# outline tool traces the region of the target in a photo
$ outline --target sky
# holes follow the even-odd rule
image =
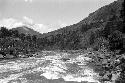
[[[44,33],[52,31],[63,27],[71,25],[77,23],[82,20],[90,14],[88,13],[91,13],[103,6],[106,5],[116,0],[0,0],[0,25],[4,25],[9,28],[15,27],[21,25],[25,23],[25,24],[29,24],[35,26],[33,29],[40,32],[40,33]]]

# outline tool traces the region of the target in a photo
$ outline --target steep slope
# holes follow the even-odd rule
[[[104,22],[107,21],[107,17],[108,18],[112,15],[117,14],[115,15],[119,15],[120,11],[119,10],[121,9],[121,5],[123,1],[124,0],[117,0],[119,1],[114,1],[114,2],[110,4],[100,8],[96,11],[92,13],[90,13],[88,17],[81,21],[80,23],[88,23],[86,24],[95,23],[100,21]]]
[[[100,43],[104,42],[108,42],[109,38],[107,37],[109,36],[115,31],[120,31],[121,34],[125,33],[124,32],[123,28],[124,24],[122,18],[119,16],[121,16],[122,2],[123,4],[124,0],[119,0],[110,4],[103,7],[102,7],[96,11],[92,13],[87,17],[78,23],[73,25],[62,28],[48,33],[46,33],[42,35],[41,44],[43,43],[44,44],[43,47],[55,48],[64,49],[75,49],[86,48],[91,47],[97,44],[97,42],[101,42]],[[47,42],[44,41],[46,40]],[[101,40],[102,42],[99,41]]]
[[[44,35],[52,35],[62,33],[66,31],[64,30],[69,31],[73,31],[81,28],[83,26],[81,25],[86,25],[87,24],[88,25],[92,23],[96,23],[95,24],[100,22],[103,23],[107,21],[108,21],[108,20],[111,16],[115,14],[116,15],[120,15],[120,9],[121,11],[122,2],[125,0],[117,0],[119,1],[115,1],[112,3],[103,7],[102,7],[96,11],[90,14],[88,14],[90,15],[78,23],[77,24],[73,24],[73,25],[62,28],[48,33]]]

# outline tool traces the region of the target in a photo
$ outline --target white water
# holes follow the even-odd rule
[[[48,56],[44,56],[39,58],[35,57],[24,59],[17,60],[13,61],[7,61],[9,62],[3,61],[5,62],[0,62],[0,83],[30,83],[31,79],[30,81],[26,76],[28,75],[29,76],[35,75],[32,77],[36,77],[35,79],[39,79],[37,77],[41,77],[43,76],[47,79],[49,80],[62,78],[66,81],[72,81],[79,82],[86,81],[91,82],[95,82],[99,83],[97,79],[96,78],[98,75],[93,70],[86,66],[85,65],[86,61],[90,60],[90,58],[84,56],[84,53],[83,55],[79,55],[76,57],[71,57],[73,55],[66,54],[68,53],[61,54],[63,53],[59,53],[53,52],[55,53],[54,55],[50,53]],[[70,59],[69,61],[64,61],[63,62],[62,57],[68,57],[70,56]],[[40,81],[41,79],[41,83],[43,83],[42,79],[39,78]],[[36,80],[31,80],[35,82],[32,83],[36,83]],[[44,55],[47,53],[45,52],[43,53],[46,53],[42,55]],[[77,63],[78,62],[80,63]],[[21,80],[22,79],[24,80]]]

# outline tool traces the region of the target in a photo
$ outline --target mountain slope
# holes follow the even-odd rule
[[[62,28],[51,32],[46,34],[48,36],[49,35],[60,34],[66,31],[76,31],[78,29],[79,30],[82,26],[83,25],[87,25],[85,24],[89,25],[93,23],[95,23],[95,25],[96,25],[97,22],[97,26],[99,22],[102,23],[107,22],[105,21],[109,21],[108,20],[111,16],[115,14],[116,15],[120,15],[120,9],[121,11],[122,2],[125,0],[119,0],[117,1],[116,1],[110,4],[103,7],[102,7],[96,11],[90,14],[88,14],[90,15],[78,23],[77,24],[73,24],[73,25]],[[94,27],[96,26],[94,26],[93,26],[90,28]]]
[[[119,1],[114,1],[114,2],[110,4],[100,8],[94,12],[89,14],[90,15],[79,23],[88,23],[88,24],[97,22],[101,21],[104,22],[108,20],[106,19],[112,15],[116,14],[119,15],[120,11],[119,10],[121,9],[121,5],[123,1],[124,0],[117,0]]]
[[[35,35],[39,37],[39,36],[42,34],[38,32],[33,30],[34,29],[29,28],[26,26],[21,26],[19,27],[14,28],[11,30],[16,30],[20,33],[22,33],[28,35],[28,34],[32,36],[33,35]]]
[[[117,30],[118,32],[119,30],[121,34],[124,34],[124,32],[123,28],[124,24],[122,18],[120,17],[121,15],[122,4],[124,0],[119,0],[110,4],[103,7],[102,7],[96,11],[92,13],[87,17],[78,23],[73,25],[62,28],[48,33],[46,33],[42,35],[41,44],[43,43],[44,44],[43,47],[55,48],[64,49],[76,49],[92,47],[92,46],[96,45],[96,42],[101,40],[102,41],[101,43],[105,41],[105,42],[109,42],[108,36],[112,35],[110,34]],[[46,40],[47,42],[43,41]],[[47,46],[44,46],[45,45]]]

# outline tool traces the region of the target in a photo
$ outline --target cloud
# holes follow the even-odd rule
[[[54,25],[50,25],[40,24],[35,23],[32,19],[26,16],[25,17],[24,15],[23,20],[16,19],[12,18],[5,18],[1,20],[0,21],[0,27],[4,26],[5,27],[9,29],[10,29],[22,26],[26,26],[38,32],[42,33],[46,33],[60,28],[61,27],[63,27],[67,25],[65,23],[60,21],[60,22],[56,24],[59,24],[58,28],[56,25],[54,28]]]
[[[34,20],[26,16],[24,16],[23,19],[23,23],[25,23],[28,27],[33,29],[38,32],[42,33],[46,33],[52,31],[53,29],[54,28],[50,28],[49,25],[42,24],[38,24],[33,21]]]
[[[30,2],[31,4],[33,0],[25,0],[25,2]]]
[[[11,18],[8,18],[0,20],[0,27],[4,26],[5,27],[9,29],[15,28],[16,27],[24,25],[23,24],[23,23],[15,19]]]
[[[62,28],[67,26],[67,24],[65,23],[61,23],[63,24],[60,24],[61,29]]]
[[[22,21],[12,18],[8,18],[0,20],[0,27],[4,27],[3,26],[7,28],[8,29],[16,28],[17,27],[22,26],[26,26],[38,32],[42,33],[46,33],[51,31],[52,29],[53,28],[49,28],[49,26],[42,24],[35,24],[32,19],[25,16],[24,16]]]
[[[30,28],[34,29],[36,31],[41,33],[45,33],[51,31],[51,27],[50,29],[49,26],[42,24],[38,24],[33,21],[34,20],[26,16],[24,16],[23,19],[23,23],[25,23],[25,25],[26,25]]]
[[[29,24],[33,24],[34,23],[32,19],[26,16],[24,16],[23,19],[24,22]]]
[[[68,26],[67,23],[63,22],[59,20],[58,23],[59,27],[62,28]]]
[[[41,33],[46,33],[52,31],[50,27],[46,25],[42,24],[35,24],[33,27],[34,30]]]
[[[21,22],[17,22],[13,24],[13,28],[25,25]]]

